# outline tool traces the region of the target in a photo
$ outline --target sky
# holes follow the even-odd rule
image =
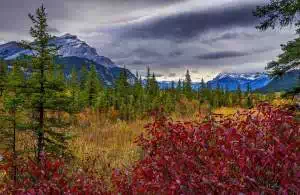
[[[262,33],[255,28],[260,19],[253,17],[252,12],[257,5],[262,5],[269,0],[129,0],[8,0],[0,0],[0,44],[6,42],[14,40],[30,40],[29,31],[31,23],[27,16],[43,3],[47,9],[49,20],[50,31],[55,35],[60,35],[67,33],[76,35],[90,45],[96,48],[99,54],[109,57],[118,65],[125,66],[133,72],[137,71],[144,74],[148,65],[156,75],[158,80],[177,80],[184,77],[185,71],[189,69],[193,81],[209,80],[221,72],[261,72],[269,61],[273,60],[281,53],[280,45],[294,38],[296,34],[292,28],[269,30]]]

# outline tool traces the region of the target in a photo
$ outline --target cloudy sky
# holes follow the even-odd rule
[[[57,35],[68,33],[78,35],[78,37],[97,49],[99,54],[109,57],[118,64],[126,67],[133,71],[145,72],[147,65],[157,74],[159,80],[176,80],[184,75],[185,71],[190,69],[193,81],[197,81],[204,77],[206,81],[220,72],[254,72],[263,71],[266,63],[276,58],[280,51],[280,44],[292,39],[295,35],[293,29],[285,29],[260,32],[254,28],[260,21],[251,15],[256,6],[268,2],[267,0],[144,0],[23,0],[0,0],[0,44],[12,40],[30,39],[28,31],[31,24],[26,14],[34,11],[43,1],[48,11],[51,32]]]

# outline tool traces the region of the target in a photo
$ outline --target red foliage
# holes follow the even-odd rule
[[[247,193],[257,194],[261,193],[270,194],[300,194],[300,144],[299,140],[300,132],[300,124],[294,120],[294,115],[282,109],[273,108],[266,104],[258,106],[257,111],[248,111],[244,113],[240,113],[233,117],[223,118],[219,120],[214,119],[201,123],[190,123],[172,122],[163,118],[147,126],[147,135],[139,137],[138,144],[144,149],[145,157],[137,163],[129,173],[115,171],[113,175],[113,181],[121,194],[138,194],[142,193],[159,194],[230,194]]]
[[[110,194],[101,180],[87,174],[83,172],[78,172],[71,174],[69,170],[65,166],[63,160],[58,160],[52,161],[47,158],[46,157],[43,161],[41,166],[37,164],[31,160],[24,162],[18,167],[18,179],[16,183],[13,181],[8,181],[4,186],[0,187],[0,194],[32,195],[36,195],[49,194],[53,195],[66,194]],[[11,163],[9,163],[5,166],[1,166],[2,170],[6,170],[8,175],[11,168]]]

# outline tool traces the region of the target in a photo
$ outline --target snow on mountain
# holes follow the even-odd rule
[[[271,79],[266,73],[221,73],[212,80],[207,83],[213,88],[216,88],[218,85],[223,88],[227,88],[230,90],[236,90],[239,85],[244,92],[247,88],[249,84],[252,90],[255,90],[261,88],[265,86],[270,83]]]
[[[115,63],[110,60],[109,58],[102,56],[101,56],[97,53],[96,49],[90,46],[85,42],[80,40],[77,36],[69,34],[66,34],[60,37],[57,37],[51,41],[49,42],[56,45],[59,49],[58,54],[62,56],[63,57],[70,57],[74,56],[91,60],[97,63],[105,66],[109,68],[116,67]]]
[[[55,45],[59,48],[58,53],[61,57],[75,57],[84,58],[90,60],[91,60],[108,68],[116,67],[117,65],[107,57],[101,56],[97,53],[96,49],[90,46],[85,42],[77,38],[79,37],[70,34],[66,34],[60,37],[55,37],[52,41],[51,39],[50,44],[54,44]],[[1,45],[0,46],[0,58],[2,58],[5,60],[11,60],[16,58],[25,54],[28,55],[33,55],[32,51],[23,49],[18,46],[17,42],[8,42],[8,43]]]
[[[262,88],[269,84],[272,81],[266,73],[220,73],[212,80],[207,82],[207,83],[211,88],[215,89],[218,85],[223,89],[227,88],[228,90],[232,91],[236,90],[240,85],[241,89],[241,90],[246,91],[249,83],[251,90],[254,90]],[[161,89],[167,89],[171,88],[173,82],[169,81],[161,81],[160,80],[159,85]],[[200,82],[192,82],[192,87],[194,90],[198,90],[200,88],[201,84]],[[177,86],[177,82],[175,82],[174,84],[175,88]]]

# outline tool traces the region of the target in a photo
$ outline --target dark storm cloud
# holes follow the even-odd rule
[[[223,51],[221,52],[215,52],[206,54],[202,54],[194,57],[198,58],[196,59],[207,60],[217,60],[227,58],[232,58],[245,56],[249,55],[248,53],[235,51]]]
[[[213,43],[220,41],[226,40],[243,39],[252,39],[257,38],[257,35],[252,34],[244,32],[229,32],[225,33],[220,36],[212,38],[213,39],[203,40],[202,43],[210,44]]]
[[[116,4],[120,6],[122,6],[122,4],[133,4],[131,5],[138,4],[148,4],[161,5],[175,3],[186,1],[187,0],[100,0],[102,1],[96,0],[86,0],[84,1],[88,3],[101,4]],[[82,0],[66,0],[64,1],[73,2],[82,2]]]
[[[158,52],[150,50],[146,48],[138,48],[132,51],[132,55],[137,55],[137,56],[142,58],[155,57],[160,57],[163,55]]]
[[[130,64],[133,65],[145,65],[149,63],[147,61],[139,60],[133,60]],[[123,64],[128,64],[128,62],[124,62],[122,63],[122,61],[118,62],[122,64]]]
[[[130,26],[128,31],[124,33],[124,36],[129,37],[152,38],[156,38],[180,40],[190,39],[195,37],[202,33],[212,30],[228,29],[234,27],[244,27],[253,26],[258,21],[252,14],[253,9],[255,9],[256,4],[240,4],[235,6],[220,7],[201,11],[186,12],[175,15],[160,18],[145,22],[141,24]]]
[[[169,56],[172,57],[177,57],[183,55],[183,51],[180,51],[176,50],[178,51],[173,51],[169,53]]]

